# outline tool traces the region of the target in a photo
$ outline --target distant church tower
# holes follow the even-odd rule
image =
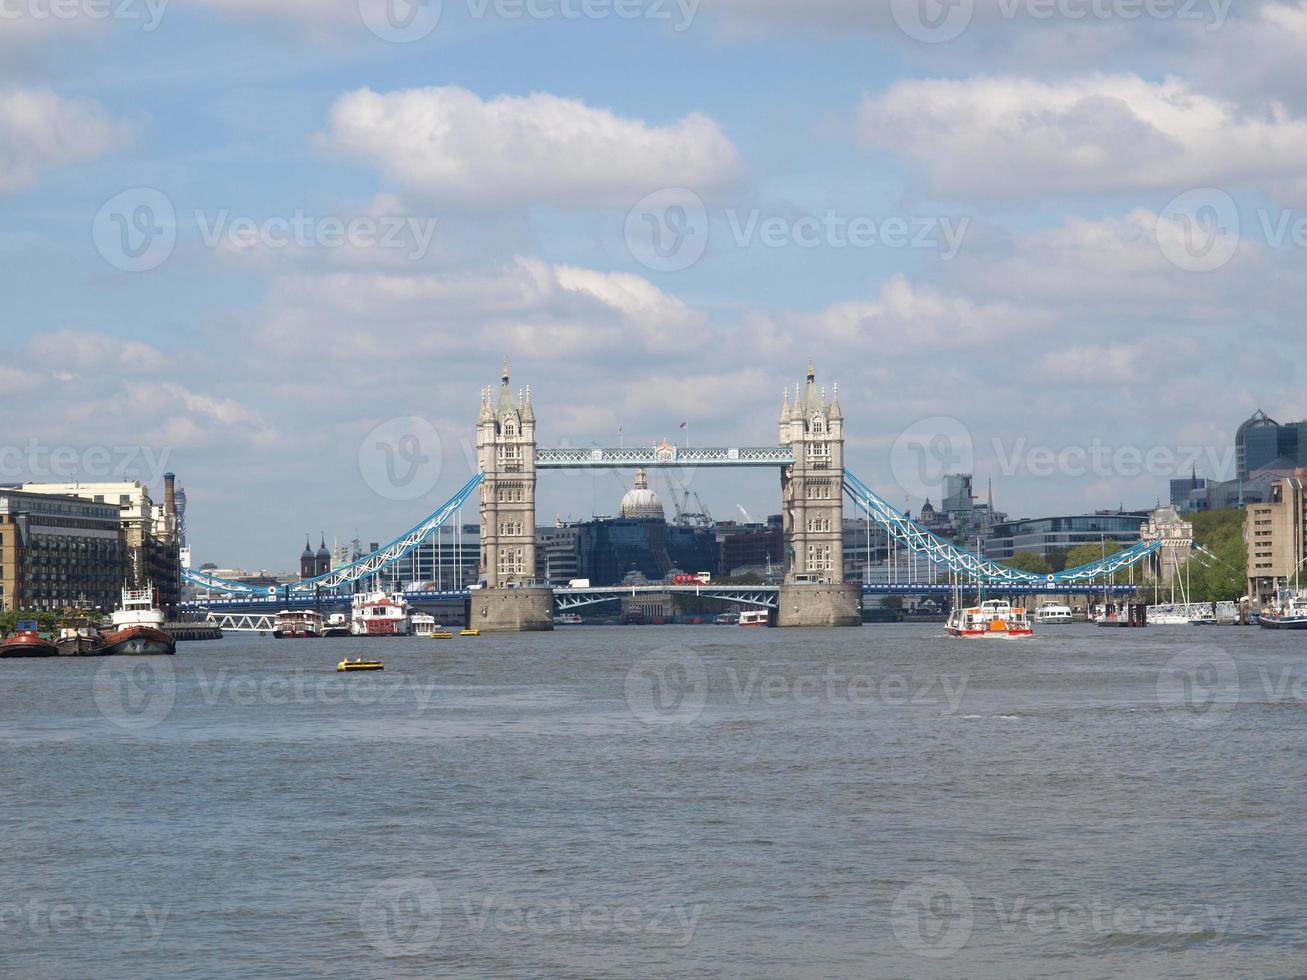
[[[484,478],[481,487],[481,575],[489,588],[528,584],[535,582],[535,466],[536,426],[529,387],[515,399],[509,385],[508,364],[505,360],[497,399],[489,387],[483,391],[477,430],[478,463]]]
[[[316,565],[314,552],[311,548],[309,536],[306,534],[305,548],[300,557],[300,576],[301,580],[307,580],[316,577]]]
[[[779,444],[790,448],[796,461],[782,470],[782,499],[783,529],[789,558],[786,582],[843,582],[843,417],[835,384],[831,401],[827,403],[824,389],[817,388],[814,369],[810,359],[805,388],[795,387],[795,400],[792,406],[786,389],[779,425]]]
[[[315,555],[315,577],[328,574],[331,570],[331,554],[325,544],[325,533],[323,533],[320,539],[320,546]]]

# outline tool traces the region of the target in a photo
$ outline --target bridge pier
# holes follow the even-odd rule
[[[855,583],[825,584],[794,583],[779,586],[777,626],[782,627],[845,627],[862,625],[861,587]]]
[[[469,626],[488,632],[518,632],[549,631],[553,630],[553,608],[554,602],[552,589],[544,587],[478,588],[471,592]]]

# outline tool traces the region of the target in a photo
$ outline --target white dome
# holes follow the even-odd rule
[[[619,513],[622,518],[631,519],[665,519],[663,506],[657,495],[648,488],[645,471],[641,469],[637,470],[635,484],[624,496],[620,504]]]

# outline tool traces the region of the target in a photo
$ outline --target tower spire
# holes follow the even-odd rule
[[[815,370],[812,356],[810,355],[808,362],[807,373],[807,381],[811,382],[815,380]]]
[[[509,384],[509,365],[507,355],[503,359],[501,378],[504,385]]]

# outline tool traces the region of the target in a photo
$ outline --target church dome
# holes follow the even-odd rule
[[[641,469],[636,472],[635,484],[624,496],[621,502],[619,512],[621,517],[626,519],[649,520],[653,519],[660,520],[665,519],[663,506],[657,495],[648,487],[645,471]]]

